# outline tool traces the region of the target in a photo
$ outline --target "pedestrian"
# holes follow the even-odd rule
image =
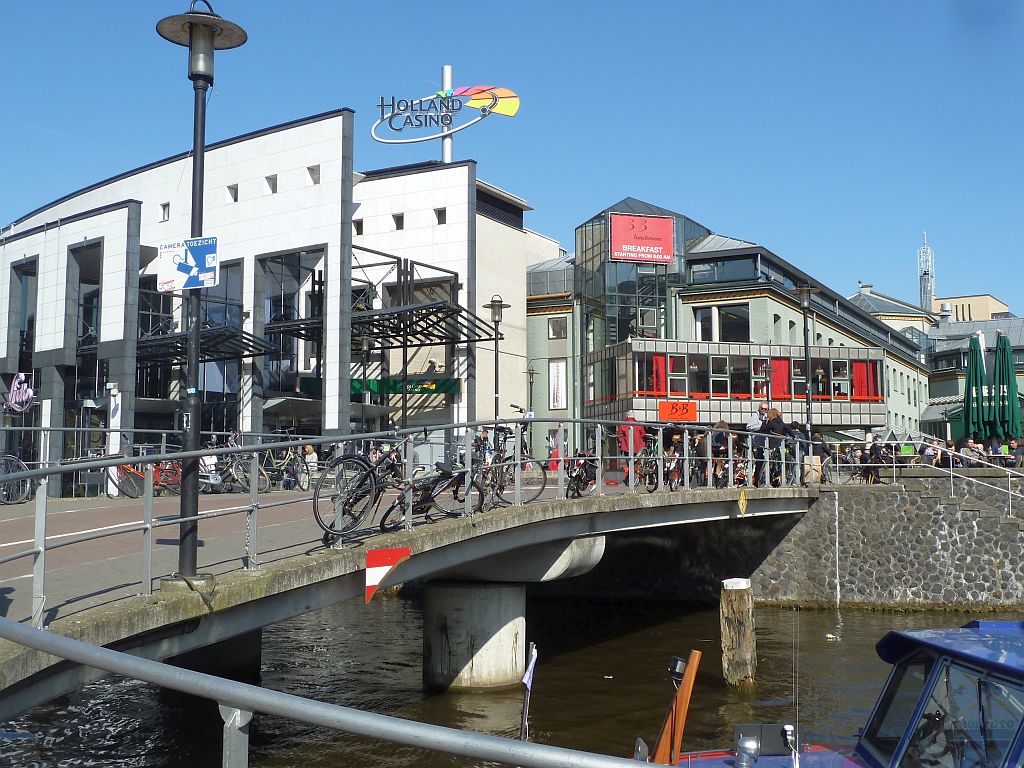
[[[772,485],[776,487],[782,483],[782,452],[784,448],[784,440],[788,437],[795,437],[791,428],[783,420],[780,411],[776,408],[770,408],[766,415],[766,419],[761,423],[760,432],[767,436],[767,458],[769,469],[769,479]]]
[[[304,448],[304,457],[307,469],[310,475],[316,472],[318,468],[319,457],[313,445],[307,444]]]
[[[975,468],[982,467],[987,458],[983,449],[977,445],[972,437],[968,437],[961,451],[964,457],[964,461],[967,468]]]
[[[1009,445],[1009,456],[1010,464],[1008,465],[1018,468],[1024,466],[1024,445],[1021,445],[1018,438],[1011,438]]]
[[[765,483],[765,448],[767,444],[767,438],[761,434],[761,427],[766,419],[769,408],[767,403],[762,402],[745,425],[746,432],[755,434],[747,436],[751,443],[754,462],[753,485],[756,487]]]
[[[812,456],[816,457],[820,463],[820,483],[831,484],[831,465],[833,458],[833,453],[830,447],[825,441],[821,432],[816,430],[812,434],[811,448],[810,448]]]
[[[617,441],[620,454],[626,458],[623,479],[624,484],[629,485],[629,470],[628,457],[632,446],[632,456],[637,456],[644,447],[646,431],[643,426],[637,423],[635,412],[631,410],[627,412],[625,422],[619,425],[617,429]]]
[[[887,459],[890,455],[882,441],[880,436],[876,435],[873,440],[869,448],[862,456],[862,461],[864,478],[867,483],[881,484],[881,480],[880,471],[882,466],[888,463]]]

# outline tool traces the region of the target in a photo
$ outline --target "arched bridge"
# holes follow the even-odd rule
[[[623,532],[729,519],[742,527],[745,519],[805,513],[818,494],[817,488],[780,487],[739,490],[692,489],[685,492],[623,493],[570,501],[550,500],[495,509],[467,518],[452,518],[392,534],[369,534],[337,549],[322,549],[316,527],[309,524],[308,504],[283,504],[273,510],[261,509],[260,543],[264,563],[246,568],[238,555],[219,555],[220,536],[238,540],[238,523],[217,535],[215,512],[204,526],[201,568],[217,575],[189,586],[167,584],[149,594],[121,594],[139,591],[138,581],[118,580],[126,560],[138,562],[139,552],[126,555],[122,547],[98,553],[96,562],[86,564],[69,561],[64,569],[51,558],[50,582],[65,591],[62,604],[49,601],[50,631],[154,659],[169,659],[235,638],[275,623],[364,593],[366,550],[409,546],[413,555],[389,573],[381,588],[415,580],[511,584],[552,580],[586,572],[600,560],[607,538]],[[3,641],[0,645],[0,721],[101,677],[99,671],[73,665]],[[6,615],[25,621],[31,612],[21,580],[7,578]],[[155,542],[173,549],[170,539]],[[68,518],[82,512],[68,507]]]

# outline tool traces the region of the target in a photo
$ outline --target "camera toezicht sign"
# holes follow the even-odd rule
[[[610,236],[611,246],[610,259],[616,261],[627,261],[647,263],[670,263],[675,259],[674,242],[674,219],[670,217],[640,216],[612,213],[610,217]]]
[[[216,237],[198,237],[160,244],[158,249],[157,268],[157,286],[159,292],[172,292],[200,288],[208,288],[216,286],[219,282],[219,265]]]

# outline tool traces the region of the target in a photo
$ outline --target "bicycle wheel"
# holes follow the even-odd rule
[[[504,481],[497,490],[497,497],[507,504],[515,501],[515,470],[518,463],[521,473],[521,500],[523,504],[529,503],[539,498],[547,486],[547,471],[543,464],[534,457],[529,455],[525,455],[517,462],[511,459],[507,459],[503,472]]]
[[[295,479],[296,487],[302,491],[308,491],[311,483],[310,481],[311,475],[309,468],[304,459],[298,458],[293,465],[295,470]]]
[[[27,500],[31,492],[32,480],[26,479],[10,481],[0,483],[0,504],[19,504]],[[15,456],[3,455],[0,459],[0,476],[21,472],[28,471],[28,466]]]
[[[249,491],[250,487],[251,467],[253,459],[248,456],[237,458],[233,463],[231,469],[232,475],[237,483],[242,487],[243,491]],[[270,481],[269,476],[266,471],[261,465],[257,469],[258,475],[257,488],[259,493],[266,493],[270,488]]]
[[[403,528],[406,520],[406,516],[405,495],[400,495],[389,507],[380,520],[379,527],[381,531],[385,533],[394,532]]]
[[[134,499],[140,497],[144,491],[145,475],[131,464],[121,464],[114,467],[109,467],[107,474],[108,478],[107,495],[112,498],[118,495]],[[117,493],[112,492],[112,488],[116,489]]]
[[[160,464],[158,471],[161,490],[171,495],[180,495],[181,491],[181,467],[180,462],[174,461],[167,461]]]
[[[360,458],[349,456],[333,462],[319,477],[314,491],[313,508],[315,519],[322,529],[332,534],[342,534],[357,528],[372,509],[378,498],[379,491],[373,471],[369,464]]]
[[[438,511],[450,517],[458,517],[465,514],[466,492],[465,475],[457,475],[443,482],[435,489],[432,504]],[[483,508],[484,489],[482,485],[474,479],[471,484],[470,501],[473,513],[479,513]]]

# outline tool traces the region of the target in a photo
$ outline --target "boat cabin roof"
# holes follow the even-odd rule
[[[923,646],[945,655],[963,660],[1017,679],[1024,679],[1024,622],[994,621],[973,621],[957,629],[923,629],[890,631],[875,647],[880,658],[888,663],[895,664],[915,650]]]

